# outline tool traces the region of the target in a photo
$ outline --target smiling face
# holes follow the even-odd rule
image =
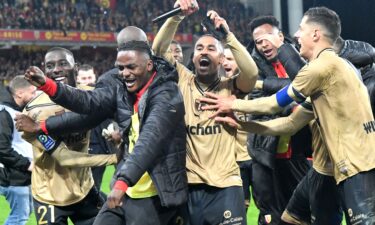
[[[226,77],[231,77],[236,74],[238,73],[238,66],[230,49],[226,48],[225,50],[224,48],[224,54],[225,58],[223,64],[224,69],[226,74]]]
[[[213,37],[209,36],[202,36],[197,42],[195,46],[193,58],[193,62],[198,76],[217,76],[218,70],[219,72],[219,67],[222,63],[224,58],[223,53],[223,48],[217,39]]]
[[[171,43],[170,45],[170,49],[172,53],[172,55],[176,61],[178,61],[180,63],[184,62],[183,61],[183,54],[182,50],[181,45],[175,43]]]
[[[316,35],[317,29],[314,29],[314,23],[307,23],[307,16],[304,16],[299,26],[299,28],[295,34],[295,36],[297,40],[300,45],[300,55],[304,58],[310,61],[313,57],[313,52],[314,40],[316,39]]]
[[[275,46],[274,47],[270,41],[263,39],[259,38],[267,34],[273,35],[277,38],[279,38],[283,43],[284,39],[284,38],[281,32],[275,27],[269,24],[264,24],[255,28],[252,35],[253,35],[253,39],[255,43],[255,45],[259,53],[265,57],[268,61],[273,61],[276,59],[277,55],[277,49]]]
[[[138,91],[146,84],[150,77],[153,69],[153,64],[151,60],[148,55],[142,52],[131,50],[122,51],[118,52],[116,61],[115,66],[119,69],[119,73],[123,80],[129,92],[133,93]]]
[[[45,57],[45,70],[46,76],[52,79],[56,82],[61,82],[67,84],[71,86],[75,86],[75,81],[77,70],[76,66],[75,65],[73,56],[61,50],[56,50],[54,51],[48,52]]]

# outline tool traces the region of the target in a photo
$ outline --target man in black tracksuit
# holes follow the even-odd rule
[[[305,175],[310,167],[306,157],[311,150],[311,134],[307,126],[291,137],[285,136],[269,136],[257,134],[249,134],[248,139],[248,149],[253,161],[252,169],[253,197],[256,204],[260,211],[258,222],[259,225],[270,224],[278,224],[282,223],[281,216],[295,188],[299,182]],[[278,27],[278,21],[272,16],[262,16],[254,19],[250,25],[255,45],[252,55],[259,69],[259,79],[256,84],[255,88],[257,89],[250,94],[250,99],[272,95],[289,84],[296,73],[290,73],[291,69],[296,72],[303,66],[304,62],[300,57],[288,58],[288,62],[280,62],[279,53],[288,54],[281,49],[277,51],[270,42],[260,41],[259,37],[266,34],[271,34],[285,43],[288,43],[281,32]],[[271,116],[267,115],[251,115],[251,119],[263,121],[287,115],[291,112],[292,107],[280,114]]]
[[[152,56],[150,48],[146,42],[137,39],[119,46],[118,58],[116,62],[119,73],[123,80],[122,86],[118,85],[114,88],[98,88],[93,91],[85,92],[46,80],[42,72],[34,68],[32,73],[24,75],[43,87],[53,100],[67,108],[96,118],[114,118],[124,129],[123,137],[129,145],[123,156],[115,176],[116,181],[105,205],[97,217],[95,224],[128,224],[166,224],[173,223],[179,209],[187,201],[186,152],[186,133],[184,121],[184,104],[176,82],[178,78],[177,72],[170,64],[159,58]],[[140,29],[132,27],[132,34],[136,32],[144,34]],[[140,212],[137,208],[140,203],[144,207]],[[126,127],[125,123],[129,122],[129,118],[131,118],[130,126]],[[145,186],[146,191],[142,191]]]

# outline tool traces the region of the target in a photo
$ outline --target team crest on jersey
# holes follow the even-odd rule
[[[202,106],[206,105],[204,104],[197,99],[195,99],[195,101],[194,105],[196,110],[200,112],[202,112],[203,111]]]
[[[270,224],[272,220],[272,216],[269,214],[265,215],[264,217],[267,224]]]

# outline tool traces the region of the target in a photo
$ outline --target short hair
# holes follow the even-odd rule
[[[269,15],[265,16],[260,16],[255,18],[249,23],[249,27],[251,31],[252,34],[256,28],[265,24],[268,24],[278,29],[279,29],[279,22],[276,18],[276,17]]]
[[[216,38],[211,34],[207,33],[208,34],[204,34],[200,36],[196,42],[196,44],[198,40],[204,37],[211,37],[215,39],[219,43],[219,47],[218,51],[222,53],[223,55],[224,53],[224,48],[223,43]]]
[[[93,66],[92,66],[88,64],[83,64],[79,66],[79,70],[85,71],[94,70]]]
[[[28,87],[32,86],[24,77],[24,75],[17,75],[10,81],[9,86],[9,90],[12,95],[14,95],[15,94],[17,90],[22,89],[28,88]]]
[[[324,27],[325,29],[324,36],[326,36],[331,42],[333,44],[341,34],[341,22],[339,17],[336,12],[332,10],[325,7],[314,7],[309,9],[303,14],[306,18],[306,23],[316,23]]]
[[[174,40],[172,40],[171,43],[172,44],[178,45],[181,46],[181,45],[178,41]]]
[[[47,52],[48,53],[56,51],[60,51],[64,52],[69,55],[71,55],[74,59],[74,57],[73,53],[69,50],[65,48],[59,47],[54,47],[50,48]]]

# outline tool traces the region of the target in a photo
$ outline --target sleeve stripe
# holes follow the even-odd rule
[[[299,92],[292,86],[292,89],[293,93],[297,99],[296,102],[301,103],[305,101],[306,97],[302,94]]]
[[[288,105],[294,101],[288,94],[288,91],[289,85],[280,90],[276,93],[276,98],[277,102],[280,107],[284,107]]]
[[[311,103],[309,102],[303,101],[305,102],[301,103],[301,106],[308,110],[313,111],[313,108]]]

